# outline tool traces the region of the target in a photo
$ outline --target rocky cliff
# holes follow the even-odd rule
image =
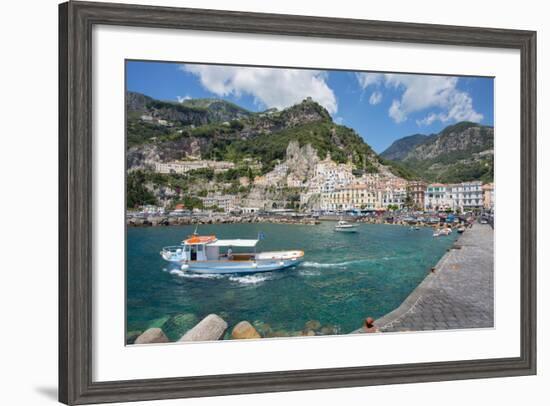
[[[386,158],[396,160],[405,167],[415,172],[427,180],[447,182],[454,182],[479,179],[490,181],[493,175],[493,157],[494,131],[493,127],[467,122],[461,122],[454,125],[447,127],[439,133],[427,136],[417,135],[406,137],[395,142],[385,151],[380,155]]]

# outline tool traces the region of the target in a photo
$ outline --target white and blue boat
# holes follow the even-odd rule
[[[299,250],[256,252],[256,246],[260,239],[219,239],[214,235],[200,236],[195,233],[184,240],[180,245],[164,247],[160,253],[164,260],[180,264],[181,270],[192,272],[210,274],[254,273],[280,270],[298,265],[303,260],[304,252]],[[253,249],[252,253],[234,253],[233,248],[248,248]]]

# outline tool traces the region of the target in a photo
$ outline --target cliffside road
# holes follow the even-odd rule
[[[489,225],[474,224],[472,228],[467,230],[457,241],[455,245],[438,263],[434,273],[428,275],[425,279],[398,308],[374,322],[381,332],[430,330],[493,327],[494,304],[493,253],[493,230]]]

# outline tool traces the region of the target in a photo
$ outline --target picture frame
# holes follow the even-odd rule
[[[133,401],[330,388],[527,375],[536,374],[536,32],[515,30],[303,16],[81,2],[70,2],[59,5],[59,401],[68,404]],[[271,34],[305,37],[514,49],[520,52],[521,68],[521,151],[521,256],[520,261],[521,321],[520,357],[357,367],[313,369],[168,378],[97,382],[92,379],[92,363],[94,352],[92,341],[92,265],[94,258],[92,247],[92,80],[92,27],[98,25],[160,28],[255,34]]]

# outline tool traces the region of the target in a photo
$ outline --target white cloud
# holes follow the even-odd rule
[[[339,116],[337,116],[334,118],[334,122],[337,124],[343,125],[344,121],[343,117]]]
[[[418,125],[429,125],[438,120],[445,123],[451,121],[461,121],[465,120],[477,122],[482,121],[483,115],[474,110],[471,96],[466,92],[457,89],[458,77],[405,74],[362,74],[357,75],[358,82],[363,89],[373,85],[379,87],[383,84],[388,88],[392,88],[402,91],[400,99],[394,99],[388,111],[389,116],[397,123],[406,121],[411,114],[434,108],[442,110],[441,112],[429,112],[422,120],[416,120]]]
[[[180,96],[176,96],[178,102],[181,103],[182,103],[187,100],[191,99],[191,96],[187,95],[183,96],[184,97]]]
[[[372,105],[375,105],[380,103],[382,99],[382,93],[379,91],[374,91],[371,95],[369,99],[369,103]]]
[[[337,113],[337,102],[335,94],[326,82],[326,74],[319,71],[291,69],[259,68],[207,65],[181,65],[182,70],[198,76],[203,87],[219,96],[226,96],[231,95],[239,97],[245,94],[252,95],[257,103],[268,108],[274,107],[281,109],[300,102],[305,98],[309,96],[327,109],[329,113],[333,114]]]
[[[356,74],[356,77],[360,85],[363,89],[367,89],[369,86],[373,85],[377,85],[382,83],[384,78],[384,74],[378,73],[377,73],[360,72]]]

